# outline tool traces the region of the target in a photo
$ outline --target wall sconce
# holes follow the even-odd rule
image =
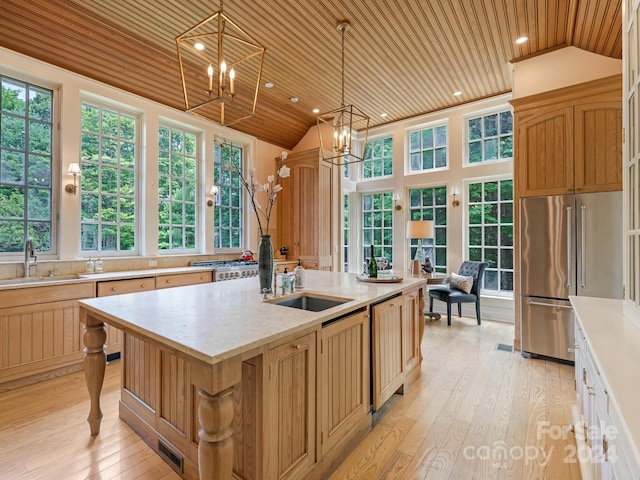
[[[210,198],[207,199],[207,206],[212,207],[216,202],[217,204],[217,197],[219,193],[219,187],[215,185],[213,185],[209,193]]]
[[[459,190],[457,186],[452,186],[451,190],[451,194],[453,197],[452,205],[453,207],[457,207],[460,205],[460,201],[456,199],[456,196],[460,194]]]
[[[77,193],[77,176],[81,176],[81,172],[79,164],[75,162],[69,163],[68,174],[73,176],[73,184],[67,184],[65,187],[65,191],[74,195],[78,194]]]
[[[400,197],[398,193],[393,193],[392,198],[394,205],[395,210],[401,210],[402,206],[397,203],[400,199]]]

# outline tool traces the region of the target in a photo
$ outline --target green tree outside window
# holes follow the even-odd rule
[[[391,137],[386,138],[367,142],[363,164],[363,178],[367,179],[393,175],[393,141]]]
[[[363,258],[370,258],[370,245],[374,244],[374,253],[375,257],[385,257],[391,264],[393,256],[393,204],[391,191],[382,193],[368,194],[362,195],[363,234],[362,238]]]
[[[488,263],[483,280],[483,289],[501,292],[512,292],[514,271],[513,256],[513,179],[500,180],[472,183],[468,185],[468,259],[474,261],[484,261]]]
[[[438,186],[436,187],[422,188],[409,190],[410,207],[410,220],[429,220],[434,222],[435,239],[423,239],[422,243],[426,256],[430,258],[436,272],[447,273],[447,193],[446,186]],[[418,239],[410,239],[410,259],[414,258],[419,243]]]
[[[81,198],[81,251],[86,252],[106,253],[131,252],[136,249],[136,203],[137,117],[114,109],[83,102],[81,117],[81,157],[82,179],[80,192]]]
[[[0,253],[22,252],[26,238],[32,238],[38,252],[53,252],[52,213],[52,179],[53,109],[53,92],[45,88],[5,76],[0,77]]]
[[[243,168],[244,164],[242,147],[225,144],[222,146],[216,145],[214,152],[214,185],[218,186],[219,190],[214,211],[214,248],[243,248],[243,221],[244,216],[243,201],[243,191],[238,175],[233,174],[221,165],[232,163]]]
[[[197,141],[196,135],[182,130],[167,126],[160,126],[159,130],[158,187],[159,204],[158,219],[158,247],[159,251],[196,250],[196,201]]]
[[[468,163],[472,164],[491,161],[509,159],[513,158],[513,117],[510,110],[506,110],[501,112],[473,118],[469,119],[467,124],[468,138]]]

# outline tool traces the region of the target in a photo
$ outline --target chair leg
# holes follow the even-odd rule
[[[430,297],[429,308],[429,312],[433,312],[433,297]]]
[[[459,303],[457,304],[458,310],[458,315],[459,317],[463,316],[461,314],[461,303]]]
[[[478,302],[476,302],[476,308],[477,324],[480,325],[481,325],[481,320],[480,307],[480,303]]]
[[[448,326],[451,326],[451,303],[447,302],[447,320]]]

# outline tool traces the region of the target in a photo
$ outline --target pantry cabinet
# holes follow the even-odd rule
[[[290,169],[290,176],[282,180],[282,191],[278,193],[278,238],[280,243],[289,249],[288,257],[292,259],[301,259],[304,268],[310,269],[331,270],[333,260],[332,245],[334,233],[334,210],[338,204],[336,200],[337,190],[337,174],[330,163],[323,161],[320,149],[317,148],[288,155],[285,163]]]

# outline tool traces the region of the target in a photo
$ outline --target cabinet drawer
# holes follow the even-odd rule
[[[154,290],[155,286],[155,277],[144,277],[146,278],[141,278],[103,282],[99,282],[97,286],[97,296],[101,297],[129,293],[133,293],[151,290]]]
[[[164,275],[156,277],[155,282],[155,288],[159,289],[190,285],[212,282],[212,271],[206,271],[204,272],[197,272],[180,274]]]
[[[37,304],[55,301],[60,301],[90,298],[94,298],[94,287],[92,282],[85,282],[62,285],[54,285],[39,287],[32,287],[17,289],[13,289],[0,291],[0,304],[3,307],[11,307]]]

